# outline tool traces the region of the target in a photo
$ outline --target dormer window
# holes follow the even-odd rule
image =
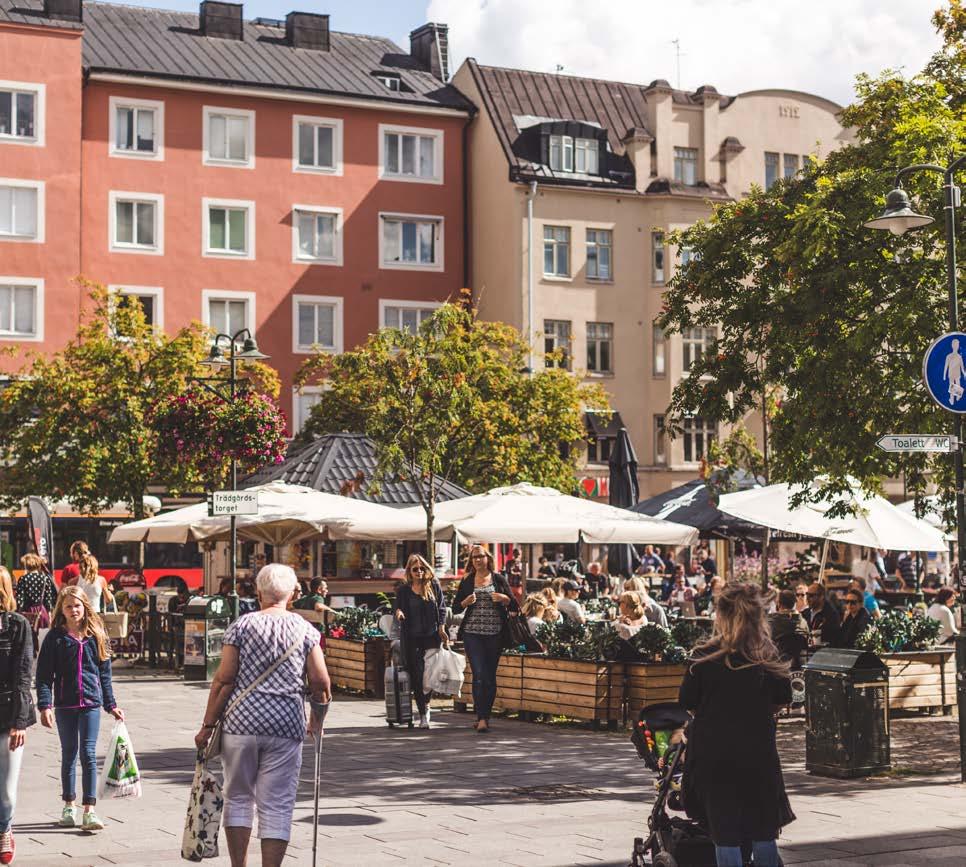
[[[563,135],[550,135],[549,140],[549,154],[550,168],[555,171],[587,173],[588,174],[599,174],[598,142],[594,139],[582,138]]]
[[[385,87],[391,91],[398,92],[402,90],[402,85],[400,76],[396,74],[386,73],[380,73],[375,76]]]

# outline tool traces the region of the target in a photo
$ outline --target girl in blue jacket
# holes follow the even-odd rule
[[[94,612],[85,593],[77,586],[66,586],[60,591],[53,615],[51,628],[40,649],[36,678],[38,701],[42,725],[51,728],[55,717],[62,750],[61,774],[64,805],[60,826],[78,827],[75,804],[76,762],[80,746],[84,813],[80,827],[85,831],[96,831],[105,827],[95,813],[97,776],[96,748],[101,707],[119,721],[124,721],[124,712],[117,707],[112,688],[110,645],[100,617]]]

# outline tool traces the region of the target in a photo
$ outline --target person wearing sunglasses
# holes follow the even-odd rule
[[[803,615],[808,606],[807,595],[808,585],[804,583],[799,583],[795,588],[795,602],[794,607],[796,612]]]
[[[441,642],[448,645],[449,640],[445,630],[445,600],[441,585],[435,577],[429,563],[420,554],[414,553],[408,558],[405,571],[405,582],[398,587],[395,600],[395,616],[400,624],[401,648],[410,680],[419,716],[419,728],[430,729],[430,694],[425,693],[422,687],[425,669],[425,654],[428,649],[440,647]]]
[[[808,607],[801,613],[808,625],[813,638],[813,644],[820,644],[826,646],[837,646],[840,624],[840,618],[835,608],[826,597],[825,586],[816,582],[808,586],[806,593]]]
[[[457,639],[463,641],[473,676],[472,692],[474,709],[477,717],[476,730],[480,735],[489,731],[489,720],[496,693],[496,675],[504,643],[504,632],[510,612],[517,612],[519,607],[504,576],[496,572],[492,555],[480,545],[473,545],[470,550],[463,577],[454,600],[454,610],[465,612],[459,627]]]
[[[850,588],[846,592],[843,600],[845,613],[839,632],[837,647],[848,649],[855,649],[858,637],[868,628],[872,620],[864,605],[864,601],[860,590]]]

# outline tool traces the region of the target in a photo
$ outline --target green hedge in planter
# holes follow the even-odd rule
[[[879,654],[922,650],[936,646],[941,629],[940,622],[924,616],[920,611],[891,610],[873,622],[857,639],[856,648]]]
[[[378,626],[380,614],[367,608],[344,608],[337,611],[328,633],[330,637],[364,641],[368,638],[385,637]]]

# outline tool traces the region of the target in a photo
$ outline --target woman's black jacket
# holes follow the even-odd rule
[[[14,612],[1,612],[0,617],[0,731],[15,729],[22,730],[36,723],[37,717],[31,693],[31,674],[33,654],[33,640],[29,622],[22,616]]]
[[[464,627],[475,604],[463,609],[462,601],[474,593],[474,574],[467,574],[461,581],[454,599],[453,608],[454,613],[463,612],[464,616],[460,624],[457,636],[458,641],[463,640]],[[519,606],[510,588],[507,580],[501,573],[493,572],[491,577],[495,592],[506,595],[510,600],[509,606],[499,605],[502,622],[505,628],[509,611],[518,612]]]

